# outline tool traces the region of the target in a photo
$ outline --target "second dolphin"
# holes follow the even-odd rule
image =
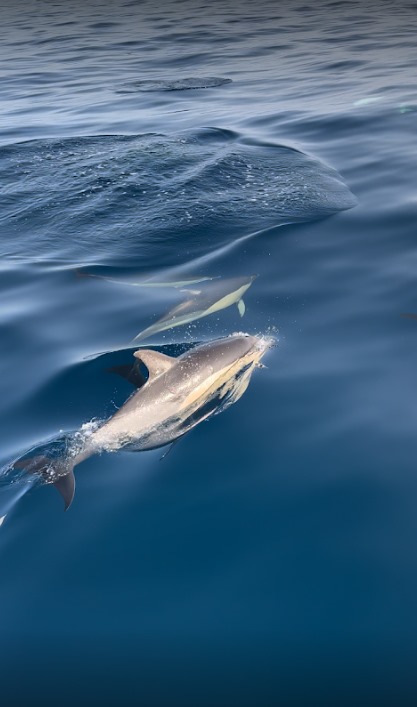
[[[255,275],[224,279],[218,279],[202,284],[197,288],[188,288],[180,291],[191,295],[191,297],[170,310],[159,320],[138,334],[133,340],[137,341],[142,340],[156,333],[178,326],[189,323],[235,304],[237,305],[240,314],[242,317],[246,309],[242,298],[256,277]]]

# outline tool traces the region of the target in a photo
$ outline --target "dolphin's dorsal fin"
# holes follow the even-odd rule
[[[148,349],[140,349],[134,353],[134,356],[144,363],[149,372],[149,379],[154,378],[169,370],[176,361],[176,358],[168,356],[160,352]]]
[[[132,364],[126,364],[119,366],[115,366],[108,369],[107,368],[108,372],[114,373],[120,376],[125,379],[137,388],[141,388],[146,382],[146,378],[139,369],[139,363],[135,362]]]

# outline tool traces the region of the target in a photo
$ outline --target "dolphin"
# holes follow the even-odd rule
[[[134,451],[155,449],[173,443],[202,421],[221,411],[238,400],[246,390],[255,367],[264,367],[259,361],[274,342],[274,338],[238,333],[193,347],[178,357],[172,357],[151,349],[139,349],[134,354],[135,358],[147,368],[149,378],[127,400],[117,412],[87,436],[79,432],[73,449],[69,449],[64,457],[52,460],[42,455],[15,463],[15,467],[39,474],[46,483],[52,483],[62,496],[67,510],[73,501],[75,490],[74,467],[93,455],[104,451],[113,452],[123,449]]]
[[[140,341],[156,333],[178,326],[189,323],[235,304],[237,305],[240,316],[245,314],[245,305],[242,297],[257,276],[253,275],[211,281],[193,289],[188,288],[181,291],[192,296],[169,311],[160,319],[134,337],[133,341]]]

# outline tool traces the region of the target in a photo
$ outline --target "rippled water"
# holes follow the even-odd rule
[[[0,30],[1,78],[0,149],[1,201],[1,444],[0,517],[8,513],[0,531],[1,690],[5,704],[62,703],[171,705],[414,704],[416,699],[417,481],[415,466],[417,323],[401,314],[417,313],[416,286],[416,5],[368,2],[273,3],[121,2],[30,1],[3,5]],[[67,436],[112,414],[131,393],[131,385],[107,370],[132,361],[133,337],[187,297],[176,287],[133,287],[132,283],[249,276],[258,275],[245,295],[246,311],[242,319],[234,306],[153,336],[145,344],[175,355],[191,344],[238,331],[274,335],[278,341],[239,402],[188,434],[162,462],[158,451],[96,455],[77,469],[77,495],[67,514],[53,487],[40,487],[11,463],[26,453],[59,454]]]

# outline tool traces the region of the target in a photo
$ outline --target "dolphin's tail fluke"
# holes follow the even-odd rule
[[[58,477],[56,481],[52,482],[54,486],[61,495],[63,497],[65,506],[64,511],[68,510],[73,500],[75,493],[75,478],[72,468],[68,473],[62,476]]]
[[[75,477],[73,471],[73,464],[71,460],[53,459],[43,456],[36,456],[17,461],[13,464],[14,468],[22,469],[29,473],[35,473],[39,475],[45,483],[54,485],[63,498],[65,506],[65,511],[69,508],[73,500],[75,493]]]

